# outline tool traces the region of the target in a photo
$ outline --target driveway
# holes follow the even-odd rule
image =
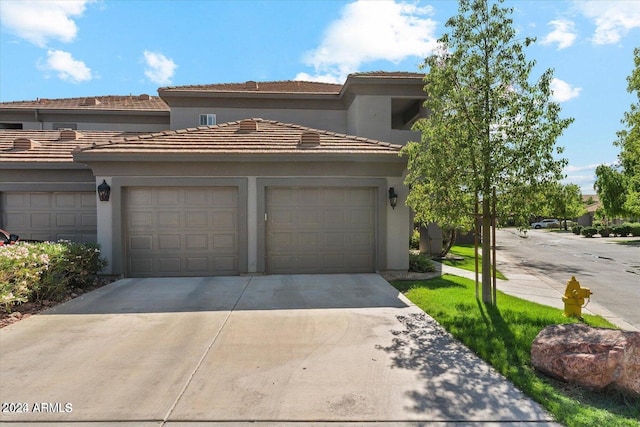
[[[552,425],[546,413],[450,336],[377,274],[148,279],[123,279],[39,315],[0,330],[0,400],[3,404],[0,422],[70,422],[85,426],[101,423],[143,426],[179,426],[193,421],[201,425],[242,425],[253,422],[279,426],[287,422],[350,423],[385,422],[390,425],[440,421],[500,422],[531,421],[520,425]]]

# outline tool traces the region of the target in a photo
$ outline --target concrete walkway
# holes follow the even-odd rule
[[[254,425],[273,426],[302,425],[405,426],[555,426],[546,412],[451,336],[377,274],[156,279],[123,279],[41,314],[0,330],[0,402],[17,403],[0,414],[2,425],[147,426],[233,426]]]

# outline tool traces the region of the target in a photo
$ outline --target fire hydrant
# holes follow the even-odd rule
[[[581,310],[585,305],[585,298],[590,299],[591,292],[590,289],[581,287],[579,282],[576,280],[575,276],[572,276],[571,280],[568,281],[564,296],[562,298],[564,305],[564,316],[582,318]]]

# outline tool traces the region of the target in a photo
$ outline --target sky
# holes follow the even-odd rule
[[[146,0],[0,0],[0,102],[109,95],[156,94],[159,87],[249,81],[311,80],[343,84],[349,72],[382,71],[422,72],[420,65],[436,46],[436,40],[447,30],[445,24],[448,18],[457,14],[458,4],[452,0],[263,0],[156,1]],[[637,99],[627,92],[627,77],[633,70],[633,49],[640,46],[640,0],[540,0],[536,1],[508,0],[503,5],[515,8],[512,16],[519,38],[536,37],[537,41],[525,50],[526,58],[537,62],[531,79],[536,79],[548,68],[554,69],[553,100],[560,103],[563,117],[573,117],[575,121],[556,142],[564,148],[566,182],[578,184],[584,194],[594,194],[595,166],[616,163],[619,149],[613,145],[624,114]]]

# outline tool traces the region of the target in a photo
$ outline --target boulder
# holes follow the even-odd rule
[[[611,386],[640,396],[640,332],[626,331],[591,327],[583,324],[550,325],[541,331],[532,343],[531,360],[534,367],[543,372],[571,383],[595,390],[599,390]]]

